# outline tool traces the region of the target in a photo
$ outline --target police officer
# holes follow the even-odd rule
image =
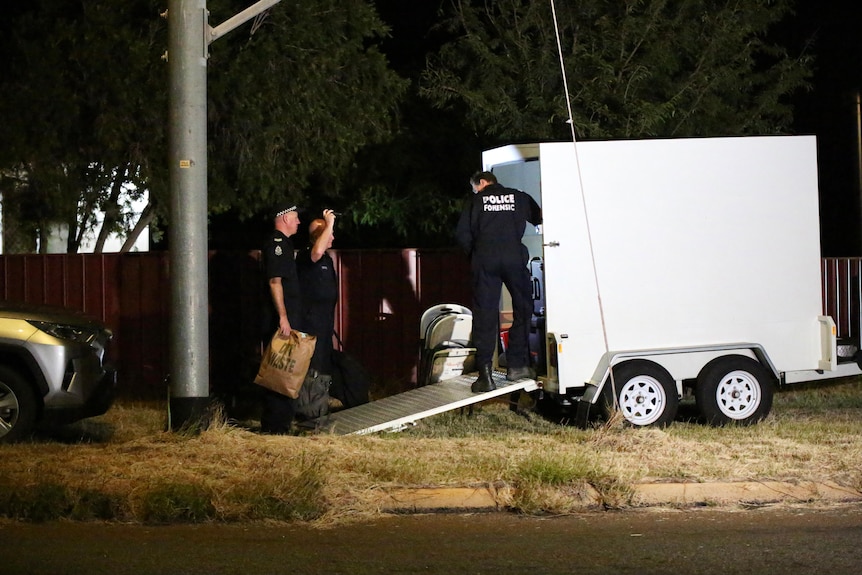
[[[262,252],[263,264],[266,281],[266,290],[271,304],[264,306],[263,340],[268,342],[277,330],[286,338],[296,326],[291,326],[291,320],[297,322],[301,316],[301,296],[294,255],[294,247],[289,237],[297,233],[300,222],[298,206],[290,203],[285,203],[276,207],[273,213],[274,230]],[[280,434],[289,433],[294,416],[294,399],[267,389],[263,389],[264,394],[261,421],[261,431],[265,433]]]
[[[296,263],[302,297],[303,313],[299,327],[305,332],[317,337],[314,354],[311,360],[310,369],[328,376],[332,376],[332,360],[334,325],[334,314],[338,296],[338,282],[333,260],[327,252],[333,245],[336,214],[333,210],[325,209],[322,214],[323,218],[314,219],[309,226],[310,245],[297,255]]]
[[[512,298],[513,310],[513,322],[509,332],[507,355],[507,381],[536,377],[529,364],[529,328],[533,308],[531,282],[527,266],[529,257],[528,251],[521,241],[527,222],[538,226],[541,222],[541,210],[533,198],[524,192],[502,186],[492,172],[478,172],[471,177],[470,181],[474,194],[462,212],[456,230],[457,241],[471,258],[473,301],[473,342],[476,348],[476,361],[479,368],[479,375],[470,388],[475,393],[490,391],[496,388],[492,378],[492,360],[499,336],[499,305],[502,285],[506,286]]]

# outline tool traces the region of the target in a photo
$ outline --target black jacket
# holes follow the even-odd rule
[[[480,192],[475,193],[463,210],[456,228],[456,238],[458,243],[467,254],[472,255],[490,251],[515,249],[520,246],[527,222],[538,226],[542,221],[541,210],[535,200],[525,192],[505,187],[499,184],[488,185]]]

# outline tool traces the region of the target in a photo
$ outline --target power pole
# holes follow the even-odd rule
[[[856,115],[857,159],[857,188],[860,205],[859,219],[860,233],[860,253],[862,253],[862,93],[857,90],[856,97]]]
[[[207,69],[208,47],[212,41],[273,6],[281,0],[262,0],[215,28],[209,27],[206,0],[168,0],[169,123],[170,210],[171,214],[169,237],[171,276],[170,410],[169,427],[174,430],[186,427],[198,428],[203,421],[209,401],[208,261],[207,230]]]

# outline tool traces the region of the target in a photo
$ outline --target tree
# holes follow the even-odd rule
[[[555,3],[574,126],[580,139],[763,134],[788,132],[793,118],[787,96],[807,86],[813,60],[804,52],[796,56],[768,41],[768,32],[791,11],[792,0],[583,0]],[[536,140],[570,138],[569,118],[550,1],[508,0],[453,0],[445,28],[455,38],[442,47],[430,60],[423,78],[423,94],[438,106],[460,110],[473,130],[504,140]]]
[[[389,32],[365,0],[308,0],[280,3],[248,30],[239,29],[212,44],[209,71],[210,204],[214,212],[234,208],[241,217],[250,217],[281,200],[290,199],[307,206],[311,201],[320,205],[353,191],[348,177],[359,152],[367,146],[387,140],[393,133],[395,108],[405,92],[406,82],[388,68],[387,60],[375,45]],[[242,2],[212,2],[213,22],[218,8],[225,17],[231,15]]]
[[[76,252],[85,234],[91,234],[97,226],[95,212],[103,212],[102,235],[122,229],[136,216],[119,204],[121,189],[133,198],[149,190],[156,197],[164,193],[167,169],[164,159],[165,75],[159,75],[158,57],[164,43],[164,26],[158,20],[154,2],[139,0],[125,3],[123,9],[101,2],[37,1],[9,9],[3,30],[2,53],[10,71],[0,82],[0,114],[4,119],[5,138],[0,145],[0,171],[3,175],[4,206],[28,206],[14,214],[22,226],[39,234],[44,252],[47,230],[63,222],[68,228],[67,251]]]
[[[347,209],[351,218],[347,225],[352,244],[365,247],[391,247],[395,245],[406,245],[414,247],[450,247],[455,245],[452,232],[463,201],[470,193],[468,178],[479,166],[481,143],[471,132],[464,130],[462,117],[447,110],[433,110],[427,102],[412,94],[399,109],[400,115],[398,130],[392,141],[368,148],[359,155],[352,179],[356,183],[355,193]]]
[[[147,0],[107,3],[96,0],[38,0],[8,9],[0,31],[0,55],[12,68],[0,82],[0,114],[4,119],[5,138],[0,143],[0,170],[4,203],[32,207],[16,211],[23,228],[42,232],[61,221],[70,225],[68,251],[76,251],[83,235],[95,230],[94,210],[104,215],[98,243],[103,243],[104,233],[167,218],[167,67],[161,58],[167,49],[166,21],[158,16],[164,1]],[[233,207],[248,218],[282,199],[302,200],[310,192],[336,198],[351,186],[346,179],[357,153],[368,144],[385,140],[391,133],[394,108],[404,91],[405,82],[390,70],[375,44],[388,31],[365,0],[306,0],[300,3],[281,2],[254,24],[239,28],[211,45],[208,70],[209,198],[213,214]],[[248,0],[214,0],[208,3],[214,25],[250,6]],[[122,191],[132,195],[148,192],[149,203],[141,220],[121,206]]]

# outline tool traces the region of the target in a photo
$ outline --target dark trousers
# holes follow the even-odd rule
[[[331,375],[333,371],[332,362],[335,301],[309,301],[304,304],[304,317],[298,329],[317,337],[314,352],[310,362],[310,368],[315,369],[321,373]]]
[[[294,403],[294,399],[276,392],[263,388],[263,401],[261,417],[261,432],[265,433],[280,434],[286,434],[290,432],[295,413]]]
[[[260,420],[261,424],[261,432],[273,434],[289,434],[295,416],[294,399],[268,389],[261,387],[262,395],[262,407]],[[261,337],[265,354],[266,348],[278,327],[278,317],[270,305],[264,312]]]
[[[476,348],[476,360],[478,366],[490,365],[499,339],[499,310],[502,284],[506,286],[512,298],[513,310],[513,323],[509,330],[507,356],[508,367],[515,368],[529,366],[529,342],[530,320],[533,311],[532,288],[530,276],[527,266],[528,253],[526,247],[520,244],[517,248],[474,254],[471,262],[473,297],[473,342]]]

